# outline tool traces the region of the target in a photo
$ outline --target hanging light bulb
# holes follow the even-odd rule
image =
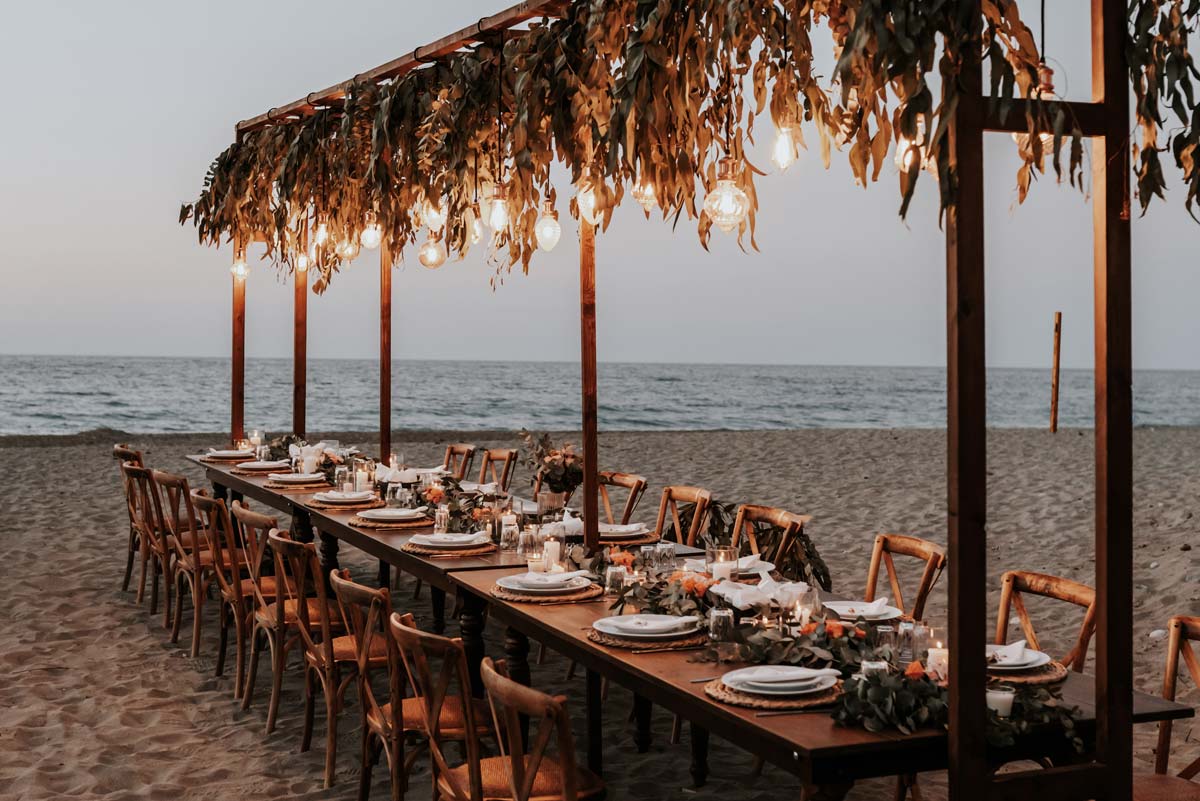
[[[489,201],[488,225],[497,233],[506,230],[509,224],[506,190],[502,186],[498,186],[493,189]]]
[[[794,129],[789,123],[778,127],[771,158],[773,162],[780,171],[784,172],[796,161],[798,154],[797,142]]]
[[[366,223],[364,228],[360,235],[360,241],[362,246],[370,250],[374,250],[380,246],[382,239],[382,229],[378,222],[374,212],[368,212],[366,216]]]
[[[428,239],[421,246],[418,253],[420,264],[429,269],[436,269],[443,265],[447,258],[447,250],[440,237],[435,233],[431,232]]]
[[[323,221],[319,221],[315,231],[315,241],[318,246],[324,246],[328,240],[329,234],[327,224]]]
[[[296,259],[296,270],[303,273],[308,269],[309,263],[309,256],[305,253],[301,252]]]
[[[656,205],[657,201],[655,186],[648,180],[644,179],[636,184],[631,192],[632,196],[642,207],[647,215],[651,212]]]
[[[738,168],[736,159],[727,156],[720,161],[717,184],[712,191],[707,194],[704,201],[704,210],[715,225],[723,231],[728,233],[739,227],[749,212],[750,202],[745,192],[738,187],[736,183]]]
[[[561,226],[558,220],[558,214],[548,199],[543,206],[542,213],[535,226],[535,234],[539,247],[546,252],[552,251],[560,239],[561,233]]]
[[[590,174],[585,174],[578,187],[576,200],[580,215],[584,221],[593,226],[598,225],[602,217],[602,211],[599,207],[593,180]]]
[[[478,244],[484,237],[484,225],[478,203],[473,203],[468,215],[467,231],[470,244]]]
[[[1061,99],[1055,94],[1054,77],[1054,70],[1043,60],[1039,63],[1038,72],[1039,83],[1032,92],[1033,96],[1046,101],[1057,101]],[[1052,154],[1054,149],[1054,134],[1050,132],[1040,132],[1038,136],[1043,156]],[[1029,150],[1031,146],[1031,139],[1029,134],[1024,132],[1014,132],[1011,137],[1021,150]]]
[[[926,130],[924,117],[917,117],[916,138],[911,140],[903,134],[898,138],[895,158],[895,163],[898,169],[903,172],[908,172],[916,165],[920,165],[924,162],[923,151]]]
[[[244,251],[237,249],[232,262],[230,270],[233,276],[238,279],[245,279],[248,274],[248,269]]]
[[[345,261],[353,260],[358,254],[359,248],[353,238],[347,238],[338,243],[336,250],[339,257]]]
[[[441,230],[446,222],[446,214],[444,208],[431,201],[426,199],[423,205],[421,213],[424,222],[430,230]]]

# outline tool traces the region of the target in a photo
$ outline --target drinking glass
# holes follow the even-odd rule
[[[541,557],[543,553],[543,541],[538,527],[534,525],[529,525],[519,535],[517,547],[517,555],[528,557],[534,556]]]
[[[660,571],[670,574],[674,571],[676,562],[676,550],[674,541],[663,540],[655,544],[656,558]]]
[[[898,633],[892,625],[875,625],[871,631],[872,644],[876,650],[880,659],[885,659],[890,662],[898,662],[897,656],[899,649],[899,638]]]
[[[734,612],[730,608],[714,608],[709,611],[708,628],[709,641],[715,646],[719,661],[731,661],[736,653]]]
[[[515,522],[507,522],[502,524],[500,540],[500,549],[504,551],[511,551],[517,548],[519,544],[520,530]]]
[[[333,450],[336,451],[340,450],[341,444],[339,440],[333,439],[323,439],[325,449]]]
[[[347,465],[338,465],[334,471],[334,487],[339,490],[349,492],[353,491],[353,485],[352,476],[350,469]]]
[[[251,445],[256,448],[264,443],[264,435],[262,431],[257,429],[252,429],[248,434],[248,439]]]
[[[807,625],[813,618],[817,616],[822,606],[819,593],[816,589],[811,587],[806,591],[801,593],[796,603],[796,608],[801,626]]]
[[[447,533],[449,525],[450,515],[448,504],[439,504],[435,513],[434,528],[434,533]]]
[[[256,447],[256,459],[259,461],[267,461],[270,459],[271,449],[269,445],[263,444]]]
[[[624,566],[618,565],[611,565],[606,569],[605,576],[605,589],[607,594],[614,595],[619,595],[626,583],[628,575],[628,571]]]
[[[657,551],[654,545],[642,545],[639,550],[639,556],[638,560],[639,566],[646,570],[652,575],[658,572],[657,555]]]
[[[896,664],[902,669],[906,668],[914,659],[915,624],[910,621],[900,621],[897,636]]]
[[[887,674],[889,670],[889,662],[885,660],[868,660],[864,659],[861,663],[860,668],[860,674],[865,677],[878,673]]]
[[[386,498],[388,508],[402,508],[406,506],[406,500],[405,496],[408,492],[398,483],[390,483],[387,485]]]

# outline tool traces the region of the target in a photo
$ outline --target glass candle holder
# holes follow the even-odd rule
[[[605,572],[605,589],[607,594],[614,595],[619,595],[626,583],[628,578],[628,571],[624,566],[618,565],[610,565]]]
[[[986,688],[986,703],[988,708],[995,711],[999,717],[1004,718],[1010,717],[1015,696],[1015,688],[1007,685],[1000,685]]]
[[[708,632],[709,640],[715,648],[719,661],[731,661],[736,654],[735,629],[735,619],[733,610],[728,608],[714,608],[709,611],[708,622]]]
[[[727,579],[735,582],[738,577],[737,565],[738,561],[738,552],[736,548],[725,546],[718,546],[706,550],[706,569],[713,579],[718,582]]]

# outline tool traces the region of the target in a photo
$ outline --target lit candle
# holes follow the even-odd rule
[[[533,573],[546,573],[546,562],[544,557],[531,557],[527,559],[528,572]]]
[[[365,470],[358,470],[355,475],[355,491],[364,491],[369,489],[371,485],[370,474]]]
[[[558,563],[560,556],[561,543],[555,539],[548,539],[544,544],[544,556],[547,566],[553,565]]]
[[[397,456],[395,453],[391,453],[389,460],[389,467],[393,470],[399,469],[399,464]]]
[[[719,582],[726,579],[732,579],[733,570],[736,563],[732,562],[713,562],[711,566],[712,576],[715,582]]]
[[[807,626],[810,621],[812,610],[807,606],[801,604],[798,600],[795,607],[795,617],[800,623],[801,627]]]
[[[1013,702],[1015,694],[1014,688],[1001,686],[987,689],[986,694],[986,701],[988,708],[996,711],[999,717],[1006,718],[1011,715]]]
[[[502,516],[502,525],[506,527],[512,526],[514,527],[518,525],[518,519],[516,514],[506,514]]]
[[[927,671],[939,678],[948,678],[949,650],[943,646],[941,641],[938,641],[935,647],[928,648]]]

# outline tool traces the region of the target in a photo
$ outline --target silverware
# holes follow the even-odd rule
[[[650,648],[632,649],[631,654],[646,654],[671,651],[680,652],[699,650],[703,649],[707,646],[695,646],[693,647],[682,648],[664,647]]]

